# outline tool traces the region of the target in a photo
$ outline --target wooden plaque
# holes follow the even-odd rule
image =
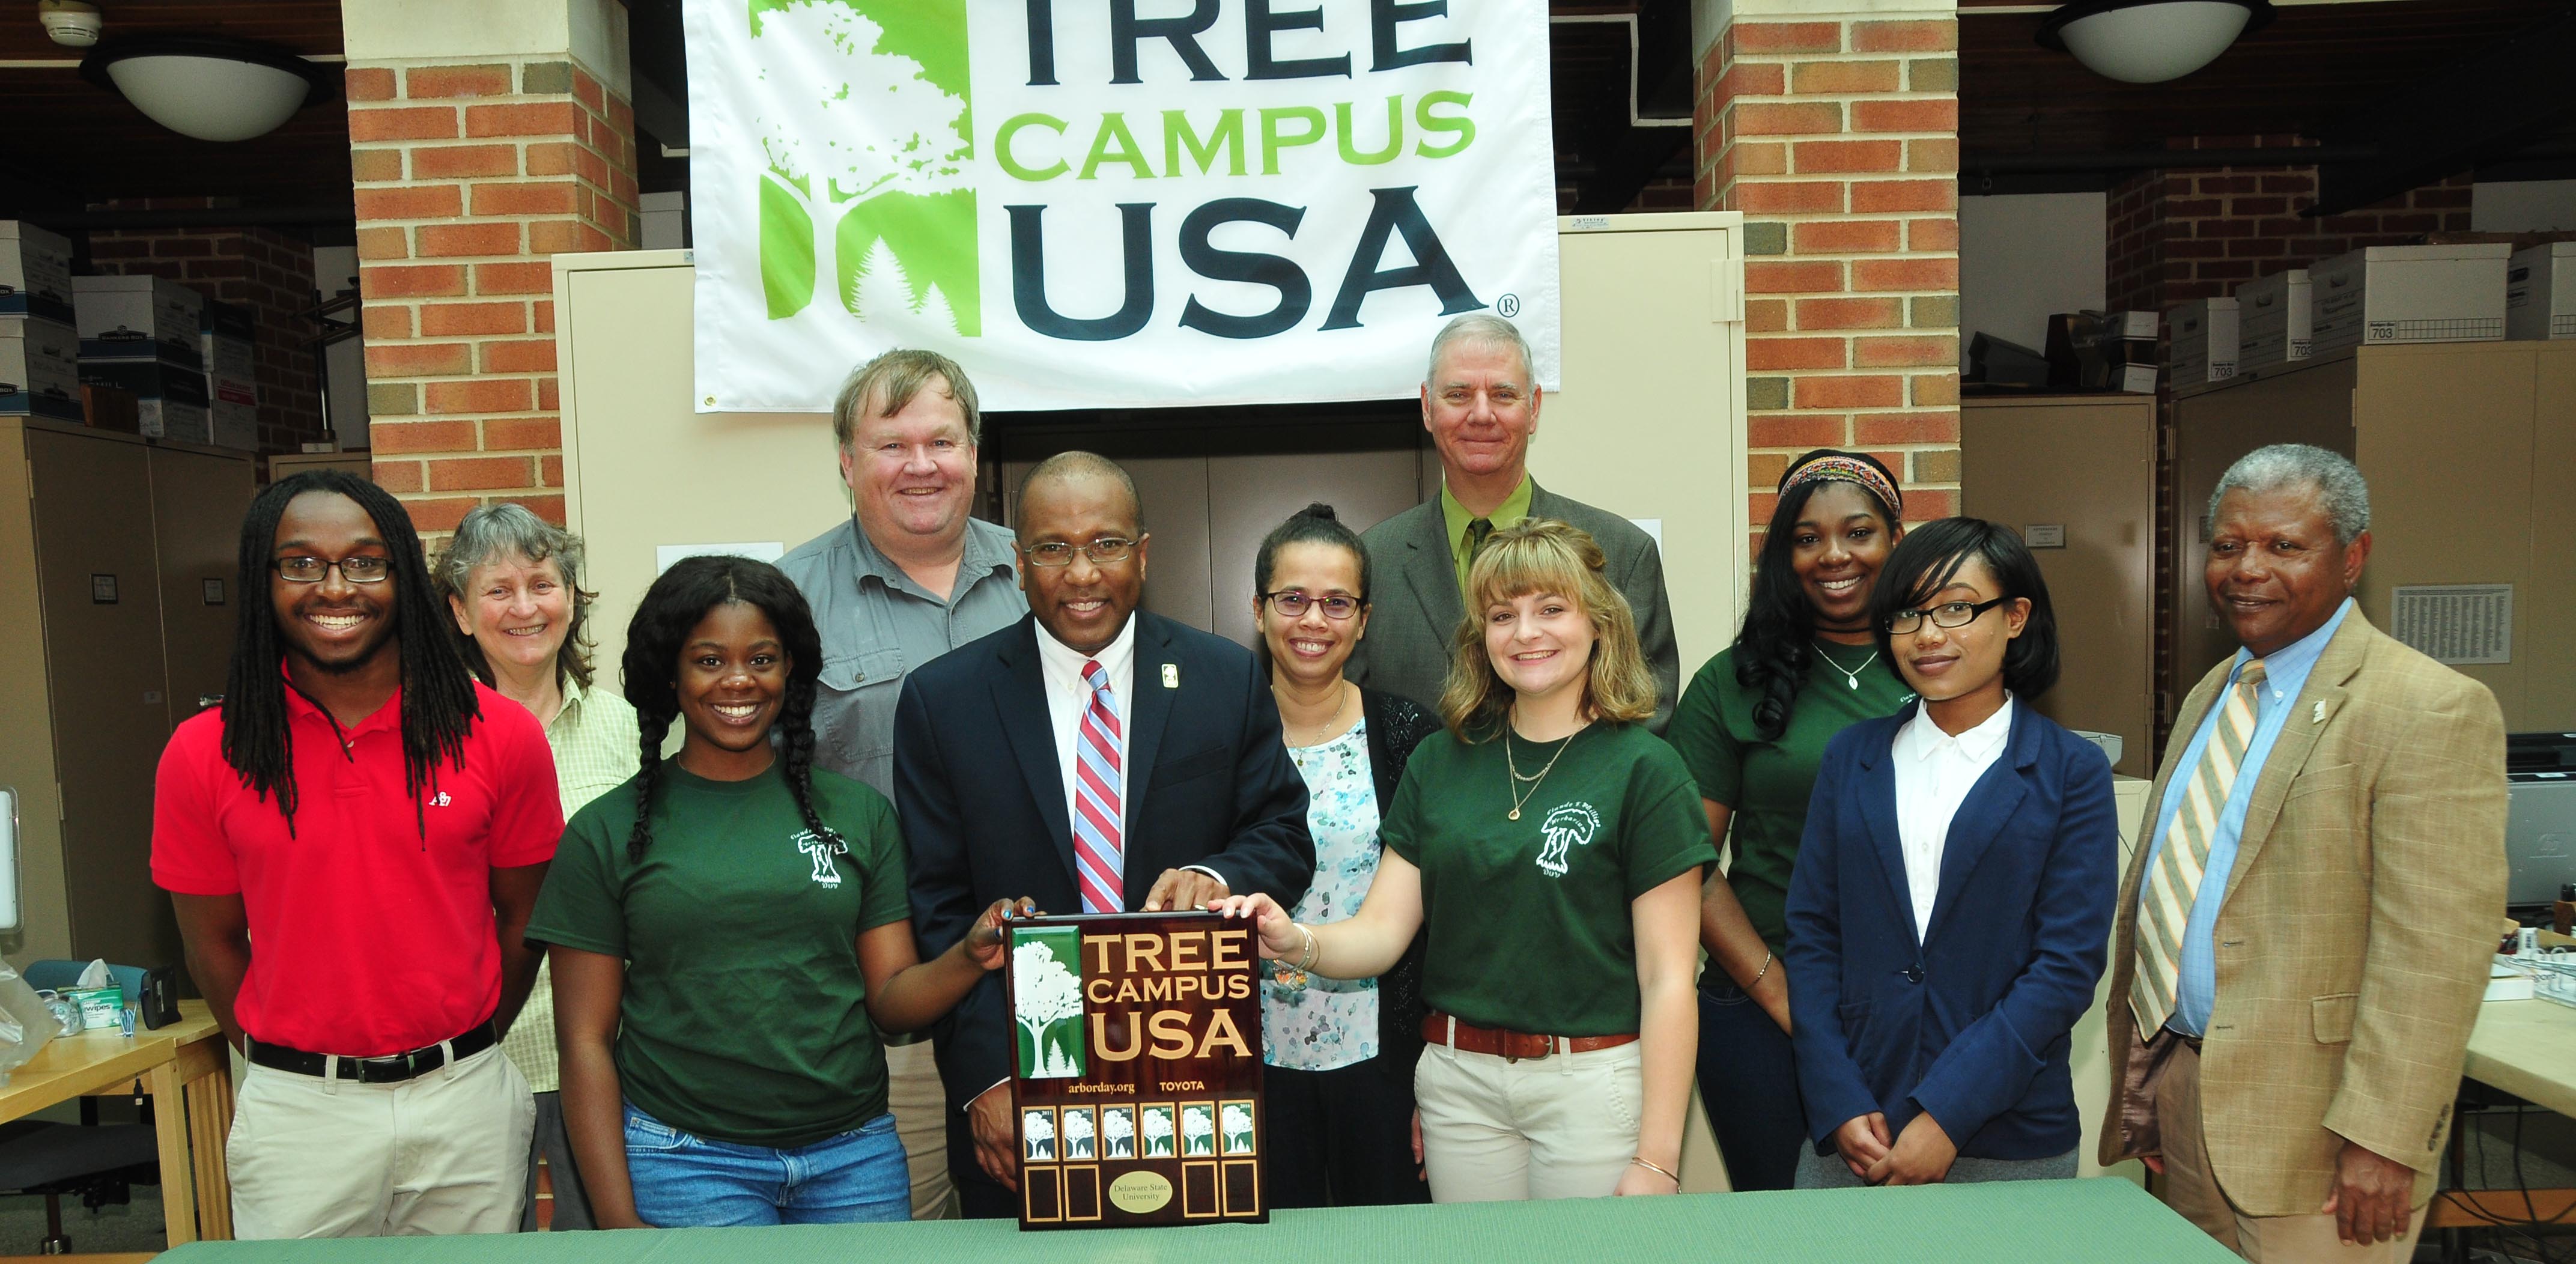
[[[1043,917],[1012,923],[1008,981],[1015,1031],[1013,1090],[1024,1230],[1267,1221],[1263,1174],[1267,1148],[1257,950],[1249,922],[1204,912]]]

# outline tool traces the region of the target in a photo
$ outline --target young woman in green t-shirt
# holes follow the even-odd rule
[[[1470,617],[1462,621],[1441,709],[1448,731],[1425,740],[1412,756],[1380,834],[1387,849],[1359,912],[1336,924],[1302,926],[1264,895],[1230,897],[1212,907],[1255,920],[1265,957],[1336,979],[1380,975],[1426,926],[1424,1051],[1415,1079],[1427,1173],[1435,1202],[1675,1193],[1697,1021],[1691,994],[1701,866],[1714,859],[1691,782],[1674,751],[1641,727],[1655,703],[1628,604],[1602,575],[1603,553],[1586,533],[1558,521],[1529,520],[1493,533],[1470,568]]]
[[[960,944],[927,963],[919,961],[908,914],[902,843],[891,805],[873,789],[813,766],[812,712],[821,662],[819,635],[799,590],[770,564],[734,557],[695,557],[676,564],[649,588],[631,623],[622,667],[639,722],[641,772],[574,815],[526,933],[550,947],[565,1121],[600,1228],[908,1220],[909,1175],[889,1110],[883,1053],[873,1028],[914,1031],[946,1013],[1002,958],[1000,923],[1025,901],[995,903]],[[674,718],[686,728],[680,753],[666,763],[659,752]]]
[[[1705,885],[1700,935],[1710,959],[1700,981],[1700,1093],[1734,1190],[1790,1189],[1805,1135],[1791,1022],[1782,909],[1820,760],[1829,739],[1853,723],[1895,712],[1912,693],[1878,650],[1866,612],[1880,571],[1902,531],[1900,494],[1890,472],[1868,455],[1821,448],[1798,457],[1782,474],[1741,629],[1731,647],[1710,659],[1685,689],[1666,734],[1698,785],[1711,842],[1732,851],[1732,864]]]

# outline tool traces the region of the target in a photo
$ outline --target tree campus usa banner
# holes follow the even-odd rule
[[[1481,309],[1514,319],[1535,347],[1542,384],[1556,384],[1558,271],[1545,0],[688,0],[698,411],[824,411],[854,366],[893,346],[931,347],[958,360],[991,410],[1339,401],[1410,396],[1422,379],[1430,337],[1452,316]]]

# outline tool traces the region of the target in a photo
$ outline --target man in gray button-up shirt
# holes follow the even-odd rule
[[[933,352],[900,349],[881,354],[855,372],[837,396],[833,416],[841,473],[853,496],[854,517],[784,555],[778,565],[806,596],[821,633],[824,657],[813,719],[819,765],[867,784],[890,798],[894,718],[904,676],[940,654],[1020,621],[1028,607],[1015,577],[1011,531],[972,517],[981,418],[972,384],[955,363]],[[891,1099],[910,1164],[916,1218],[951,1216],[940,1083],[926,1042],[888,1048]]]

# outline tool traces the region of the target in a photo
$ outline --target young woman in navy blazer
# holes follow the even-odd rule
[[[2110,768],[2099,750],[2028,707],[2057,677],[2057,641],[2046,586],[2030,553],[2012,530],[1974,519],[1944,519],[1908,533],[1890,556],[1870,602],[1880,646],[1922,700],[1893,716],[1851,725],[1827,746],[1787,900],[1787,954],[1797,1062],[1813,1149],[1800,1157],[1799,1187],[2074,1177],[2080,1128],[2069,1069],[2070,1030],[2093,1001],[2116,899],[2118,847]]]

